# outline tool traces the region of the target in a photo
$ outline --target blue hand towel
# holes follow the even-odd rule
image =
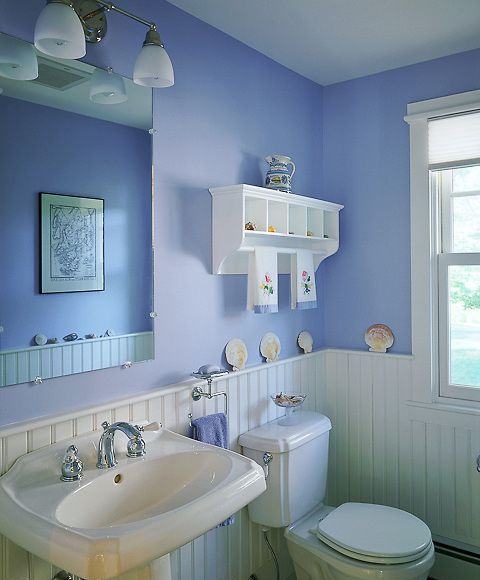
[[[192,420],[192,432],[191,437],[195,440],[228,449],[228,432],[227,419],[225,413],[218,413]]]
[[[192,425],[190,435],[190,437],[198,441],[209,444],[228,449],[228,429],[227,418],[224,413],[218,413],[192,420]],[[231,516],[217,526],[218,527],[223,527],[234,523],[234,516]]]

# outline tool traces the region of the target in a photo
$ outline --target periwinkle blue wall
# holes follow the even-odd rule
[[[381,321],[391,325],[396,335],[395,352],[410,352],[410,260],[408,127],[403,120],[407,103],[478,88],[480,76],[480,52],[475,51],[322,88],[285,69],[238,42],[162,1],[124,0],[124,7],[157,21],[175,68],[176,84],[169,90],[155,91],[154,104],[154,156],[156,196],[155,210],[156,344],[156,361],[138,365],[127,371],[113,369],[47,381],[42,386],[22,385],[0,389],[0,424],[78,408],[162,386],[186,377],[190,371],[206,361],[219,362],[226,340],[237,335],[246,341],[250,354],[249,364],[259,361],[258,344],[263,333],[271,329],[279,334],[283,345],[282,357],[296,353],[295,334],[305,326],[314,333],[316,344],[364,349],[363,332],[370,323]],[[245,312],[246,277],[210,275],[211,227],[209,186],[242,182],[261,184],[264,172],[263,155],[274,152],[290,154],[298,165],[294,188],[299,194],[315,195],[346,204],[341,216],[341,244],[339,253],[321,265],[317,279],[324,308],[313,311],[289,312],[287,280],[281,280],[280,314],[262,317]],[[109,14],[109,36],[98,46],[89,46],[86,60],[130,76],[143,34],[142,28],[118,15]],[[21,4],[0,0],[0,21],[4,31],[31,41],[36,17],[43,5],[43,0],[27,0]],[[324,172],[323,191],[318,185],[322,166]]]
[[[410,256],[409,127],[403,119],[408,103],[480,88],[480,51],[476,50],[351,81],[325,87],[323,117],[324,143],[324,198],[346,204],[341,216],[341,251],[322,265],[325,293],[325,341],[327,345],[342,348],[365,348],[363,336],[365,330],[371,323],[382,322],[392,327],[396,338],[392,352],[411,352]]]
[[[294,190],[300,194],[321,196],[320,181],[315,179],[321,148],[321,103],[322,89],[216,30],[171,8],[172,23],[164,29],[180,30],[190,41],[182,43],[173,54],[176,79],[175,90],[157,92],[155,121],[158,132],[154,141],[158,153],[157,180],[158,208],[169,213],[157,235],[158,271],[156,281],[161,300],[175,309],[168,319],[168,331],[157,334],[160,353],[168,353],[170,365],[166,380],[175,380],[185,372],[209,360],[217,362],[225,344],[231,337],[239,336],[246,342],[249,353],[248,365],[260,362],[259,341],[266,331],[276,332],[282,341],[282,356],[297,354],[296,336],[304,328],[310,328],[317,345],[322,342],[321,309],[299,312],[290,311],[289,302],[289,279],[281,276],[279,314],[259,315],[246,311],[247,276],[211,276],[211,198],[207,187],[239,183],[262,184],[267,166],[262,157],[269,152],[286,153],[296,161],[297,169],[294,179]]]
[[[60,339],[70,332],[103,334],[109,327],[119,334],[149,330],[151,305],[151,137],[146,131],[83,116],[6,97],[0,97],[0,252],[0,320],[5,330],[0,336],[1,349],[28,347],[35,334],[40,333]],[[105,259],[105,290],[98,292],[39,294],[39,192],[104,198],[105,204],[104,225]]]
[[[221,362],[224,345],[233,336],[244,338],[249,351],[249,365],[259,362],[258,344],[266,331],[276,331],[282,342],[282,357],[297,353],[296,335],[304,327],[311,329],[317,346],[323,342],[321,309],[299,312],[290,312],[287,279],[281,279],[280,314],[260,316],[246,311],[246,276],[212,276],[211,269],[211,200],[207,187],[243,182],[261,185],[265,170],[264,155],[276,152],[290,155],[296,161],[295,189],[299,194],[321,196],[322,108],[322,88],[284,68],[258,53],[163,1],[124,0],[123,7],[157,22],[175,69],[176,81],[174,88],[154,91],[154,112],[155,222],[155,306],[158,316],[155,322],[156,358],[154,362],[136,365],[127,371],[117,368],[46,381],[42,386],[22,385],[0,389],[0,425],[82,407],[156,388],[187,377],[190,372],[205,362]],[[118,14],[109,14],[109,34],[98,46],[89,46],[86,61],[102,66],[112,66],[117,72],[131,77],[135,59],[143,40],[144,28]],[[44,0],[27,0],[21,3],[0,0],[0,20],[3,31],[31,41],[36,18],[44,4]]]

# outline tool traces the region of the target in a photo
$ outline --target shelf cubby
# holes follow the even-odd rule
[[[296,235],[305,236],[307,232],[307,207],[302,205],[288,204],[288,212],[289,218],[288,233],[291,235]]]
[[[278,201],[268,200],[268,220],[267,232],[269,228],[274,228],[276,233],[283,234],[287,234],[288,221],[287,204]]]
[[[339,235],[339,228],[338,219],[334,212],[330,211],[326,211],[324,217],[324,236],[333,239],[338,239]]]
[[[253,223],[258,231],[267,231],[267,201],[257,197],[245,197],[244,204],[245,202],[245,210],[244,227],[247,222]]]
[[[319,208],[307,208],[307,235],[309,234],[313,237],[320,238],[324,238],[324,210]]]

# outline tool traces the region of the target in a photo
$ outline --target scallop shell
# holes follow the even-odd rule
[[[265,357],[267,363],[272,362],[278,360],[281,349],[281,344],[279,339],[277,335],[271,332],[267,332],[263,337],[260,344],[260,351],[263,357]]]
[[[308,353],[312,352],[313,346],[313,340],[312,336],[308,331],[304,330],[298,335],[297,342],[300,348],[302,348],[305,354]]]
[[[394,340],[394,336],[390,328],[384,324],[373,324],[366,331],[364,337],[366,343],[369,347],[369,351],[374,352],[380,352],[385,353],[393,344]]]
[[[47,344],[47,336],[46,336],[43,334],[36,334],[34,338],[35,345],[42,346],[46,344]]]
[[[232,367],[234,371],[244,369],[248,358],[248,352],[245,344],[242,340],[237,338],[232,338],[227,344],[225,348],[226,360]]]

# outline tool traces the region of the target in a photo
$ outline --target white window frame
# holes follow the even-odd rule
[[[454,396],[451,392],[440,394],[439,349],[439,293],[437,283],[439,279],[439,267],[446,267],[438,257],[439,244],[437,224],[440,219],[436,193],[431,186],[428,159],[428,120],[435,117],[480,110],[480,90],[408,104],[405,120],[410,126],[410,182],[411,198],[410,202],[411,224],[411,302],[412,324],[412,353],[414,357],[412,373],[413,389],[412,396],[415,401],[426,403],[441,403],[453,406],[469,406],[478,408],[478,401],[466,399],[468,387],[463,387],[465,399]]]
[[[437,194],[441,210],[437,227],[442,230],[439,238],[438,269],[438,327],[439,333],[438,340],[439,362],[439,387],[440,397],[448,397],[458,399],[464,399],[468,401],[480,401],[480,388],[466,385],[455,385],[450,383],[450,366],[449,362],[450,341],[449,282],[448,278],[449,266],[480,265],[480,254],[473,252],[467,253],[453,252],[451,231],[452,225],[452,201],[455,197],[478,196],[480,191],[469,191],[456,194],[452,190],[452,179],[453,169],[442,171],[433,181],[439,185],[439,192],[441,196]]]

